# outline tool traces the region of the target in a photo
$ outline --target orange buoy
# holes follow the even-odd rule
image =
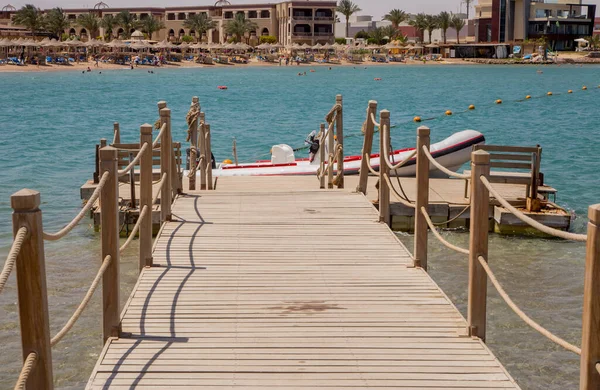
[[[419,116],[415,116],[413,120],[415,121],[413,122],[421,122],[421,117]]]
[[[531,95],[528,95],[524,98],[527,99],[531,99]]]
[[[554,94],[552,92],[548,92],[547,94],[548,96],[552,96]]]
[[[222,90],[226,90],[229,88],[226,86],[218,86],[218,89]]]
[[[475,109],[475,105],[470,105],[469,108],[469,110],[474,110]]]
[[[379,78],[374,78],[374,81],[380,81],[383,79]]]
[[[582,89],[583,90],[587,90],[587,86],[583,86]]]
[[[445,113],[445,115],[450,116],[453,114],[451,110],[447,110]]]
[[[497,99],[495,103],[498,104],[502,104],[502,100],[501,99]]]
[[[574,92],[572,90],[568,90],[568,93],[571,94]]]

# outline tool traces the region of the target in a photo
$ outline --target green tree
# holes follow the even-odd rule
[[[335,43],[343,45],[346,45],[346,39],[344,38],[335,38]]]
[[[271,44],[275,44],[278,42],[277,37],[268,35],[266,36],[260,36],[259,41],[260,44],[266,43]]]
[[[430,44],[431,42],[431,37],[432,31],[438,28],[438,23],[437,16],[431,15],[425,15],[424,23],[424,28],[428,33],[428,40]]]
[[[356,33],[354,37],[356,39],[368,39],[370,37],[369,33],[363,30],[361,30]]]
[[[385,38],[386,36],[384,32],[383,28],[379,27],[380,28],[375,28],[374,30],[370,31],[368,41],[370,43],[378,45],[384,44]]]
[[[409,19],[409,15],[405,12],[403,10],[397,9],[392,9],[389,13],[384,16],[383,19],[391,22],[393,27],[397,29],[398,29],[399,25]]]
[[[81,14],[77,19],[77,25],[87,30],[90,38],[96,38],[99,34],[100,24],[100,20],[95,14],[91,13]]]
[[[465,21],[458,16],[457,15],[453,15],[451,21],[451,27],[452,27],[456,30],[457,42],[458,43],[460,43],[460,32],[465,25]]]
[[[165,24],[161,21],[156,19],[151,16],[141,20],[140,23],[141,30],[148,35],[148,39],[152,40],[152,37],[153,33],[165,28]]]
[[[233,36],[235,41],[239,43],[246,33],[257,29],[258,25],[254,22],[245,18],[245,15],[242,13],[238,13],[232,21],[228,22],[225,28],[225,32]]]
[[[186,43],[190,43],[194,41],[194,38],[192,36],[188,35],[184,35],[183,37],[182,35],[181,41]]]
[[[361,8],[350,0],[340,0],[337,6],[336,11],[341,14],[345,16],[346,20],[346,25],[345,36],[348,37],[349,33],[350,17],[354,14],[361,11]]]
[[[184,21],[183,25],[187,28],[195,31],[197,36],[198,42],[202,39],[202,35],[215,28],[217,24],[208,16],[204,13],[197,14],[191,15],[188,19]]]
[[[588,42],[590,47],[590,49],[594,50],[598,48],[600,45],[600,35],[595,35],[585,38]]]
[[[56,7],[47,12],[44,25],[45,25],[47,31],[58,37],[59,41],[60,40],[64,31],[69,28],[71,24],[66,15],[61,8]]]
[[[394,40],[399,34],[399,30],[393,26],[383,26],[385,27],[381,27],[381,32],[385,38],[386,36],[388,41]]]
[[[34,36],[37,32],[41,31],[44,27],[44,17],[41,10],[30,4],[27,4],[15,13],[13,20],[14,24],[27,28]]]
[[[116,17],[117,25],[123,28],[125,37],[127,39],[131,37],[132,30],[136,30],[140,27],[140,23],[137,19],[135,15],[126,10],[120,12]]]
[[[424,13],[420,13],[415,16],[415,18],[409,21],[409,25],[415,28],[419,36],[421,42],[424,42],[424,32],[426,28],[426,24],[425,20],[426,16]]]
[[[111,40],[113,36],[113,32],[115,28],[118,24],[116,18],[112,15],[108,14],[103,17],[100,23],[100,26],[104,29],[105,35],[105,39],[107,40]]]
[[[447,41],[447,31],[450,27],[452,16],[451,14],[445,11],[444,11],[439,14],[437,18],[438,20],[438,27],[442,30],[443,42],[445,45]]]

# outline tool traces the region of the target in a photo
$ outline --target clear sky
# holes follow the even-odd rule
[[[391,9],[398,8],[410,13],[417,13],[421,12],[430,13],[438,13],[441,11],[461,12],[466,12],[465,5],[460,0],[353,0],[363,9],[359,14],[373,15],[378,20]],[[110,7],[135,7],[154,6],[161,7],[179,5],[210,5],[214,4],[214,0],[104,0]],[[0,8],[6,3],[10,3],[18,8],[28,3],[31,3],[41,8],[50,8],[58,6],[65,8],[91,8],[98,1],[92,0],[0,0]],[[232,4],[247,4],[267,2],[278,2],[278,0],[230,0]],[[600,5],[600,0],[584,0],[583,3]]]

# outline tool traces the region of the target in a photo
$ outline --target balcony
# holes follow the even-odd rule
[[[313,20],[312,16],[302,15],[293,15],[292,19],[293,18],[295,20],[307,21],[311,21]]]
[[[307,37],[311,37],[312,35],[312,33],[311,32],[299,31],[295,31],[291,34],[294,36]]]
[[[317,21],[329,21],[334,22],[334,17],[326,16],[315,16],[314,20]]]
[[[319,31],[314,33],[314,36],[324,36],[329,37],[327,36],[332,36],[335,34],[332,32],[323,31]]]

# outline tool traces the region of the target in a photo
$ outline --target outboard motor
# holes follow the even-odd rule
[[[316,137],[317,135],[316,131],[312,131],[308,136],[305,141],[305,144],[308,145],[309,149],[309,161],[311,164],[314,160],[319,150],[320,146],[320,140]]]

